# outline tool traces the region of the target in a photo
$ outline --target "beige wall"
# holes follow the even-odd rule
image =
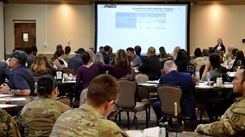
[[[72,49],[71,53],[75,51],[79,48],[82,47],[86,49],[94,45],[94,7],[90,5],[74,5],[58,4],[54,5],[34,4],[5,4],[6,9],[5,12],[6,19],[5,21],[6,25],[5,30],[6,28],[6,52],[9,53],[14,49],[14,35],[13,20],[36,20],[36,42],[39,53],[49,54],[53,54],[57,45],[61,43],[64,47],[68,45],[68,39],[70,39],[70,45]],[[47,43],[47,47],[43,47],[45,42]]]
[[[55,50],[55,46],[58,44],[67,45],[67,40],[70,39],[72,53],[80,47],[87,49],[92,46],[94,46],[95,24],[95,19],[94,6],[90,5],[74,5],[56,4],[52,5],[36,4],[35,5],[29,4],[5,4],[6,10],[5,16],[6,30],[6,52],[8,53],[12,51],[14,46],[13,20],[36,20],[37,26],[37,45],[39,53],[52,54]],[[236,47],[245,51],[245,45],[242,41],[242,38],[245,38],[245,5],[225,5],[212,4],[208,5],[195,5],[191,7],[190,26],[190,54],[192,55],[196,47],[200,47],[201,49],[215,46],[217,38],[222,38],[225,46],[227,47],[232,44],[236,46]],[[47,42],[47,48],[44,47],[44,42]]]
[[[217,38],[222,38],[224,44],[226,48],[226,51],[229,45],[233,45],[237,48],[242,50],[245,51],[245,43],[242,43],[242,39],[245,38],[245,5],[227,5],[211,4],[209,5],[196,5],[191,7],[190,26],[190,54],[194,54],[194,52],[195,48],[199,47],[202,49],[210,47],[214,47],[217,43]]]

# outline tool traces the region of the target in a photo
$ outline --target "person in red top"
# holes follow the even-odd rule
[[[113,65],[114,67],[113,76],[117,79],[119,79],[125,76],[130,73],[131,73],[131,69],[129,65],[129,62],[128,57],[125,51],[126,50],[120,49],[119,49],[116,54],[115,59],[115,65]]]

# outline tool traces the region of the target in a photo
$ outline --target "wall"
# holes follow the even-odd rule
[[[82,47],[86,49],[94,45],[95,23],[94,6],[90,5],[76,5],[56,4],[52,5],[36,4],[5,4],[6,10],[5,14],[6,18],[5,22],[6,24],[6,52],[8,53],[12,51],[14,47],[14,43],[13,20],[36,20],[37,26],[37,45],[39,53],[52,54],[55,50],[55,46],[58,44],[67,45],[67,40],[70,39],[71,47],[73,52]],[[200,47],[201,49],[215,46],[218,37],[222,38],[226,48],[231,44],[235,45],[239,49],[245,50],[244,45],[241,38],[245,38],[245,20],[244,16],[245,10],[245,5],[227,5],[211,4],[209,5],[195,5],[191,7],[190,24],[190,55],[193,55],[195,48]],[[47,48],[44,47],[44,42],[47,42]],[[166,52],[172,52],[171,50]]]
[[[194,54],[194,52],[195,48],[199,47],[202,49],[210,47],[214,47],[217,43],[217,38],[222,38],[224,44],[226,48],[227,49],[229,45],[233,45],[237,48],[243,50],[245,53],[245,43],[242,43],[242,39],[245,38],[245,5],[227,5],[211,4],[209,5],[196,5],[191,7],[190,26],[190,54]]]
[[[58,4],[54,5],[36,4],[5,4],[6,10],[5,9],[6,15],[6,19],[5,21],[6,25],[5,30],[6,28],[6,52],[9,53],[14,49],[14,33],[13,20],[36,20],[36,44],[38,49],[38,53],[53,54],[56,48],[56,45],[61,44],[64,46],[68,46],[68,39],[70,39],[70,45],[73,52],[77,50],[78,48],[82,47],[86,49],[94,45],[94,33],[95,29],[94,24],[94,7],[90,5],[74,5]],[[45,42],[47,43],[47,47],[43,47]]]
[[[2,2],[0,2],[0,60],[4,59],[4,11],[3,13],[4,9],[4,3]]]

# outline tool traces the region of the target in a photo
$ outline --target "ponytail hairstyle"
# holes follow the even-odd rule
[[[43,76],[39,77],[37,84],[37,91],[40,95],[41,96],[46,96],[51,95],[51,94],[54,88],[55,89],[57,87],[57,83],[53,76],[49,74],[44,74],[46,75],[41,75]]]

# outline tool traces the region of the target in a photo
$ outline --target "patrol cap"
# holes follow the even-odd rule
[[[11,55],[11,57],[17,58],[19,61],[20,62],[26,62],[27,58],[27,57],[26,53],[20,50],[15,50]]]

